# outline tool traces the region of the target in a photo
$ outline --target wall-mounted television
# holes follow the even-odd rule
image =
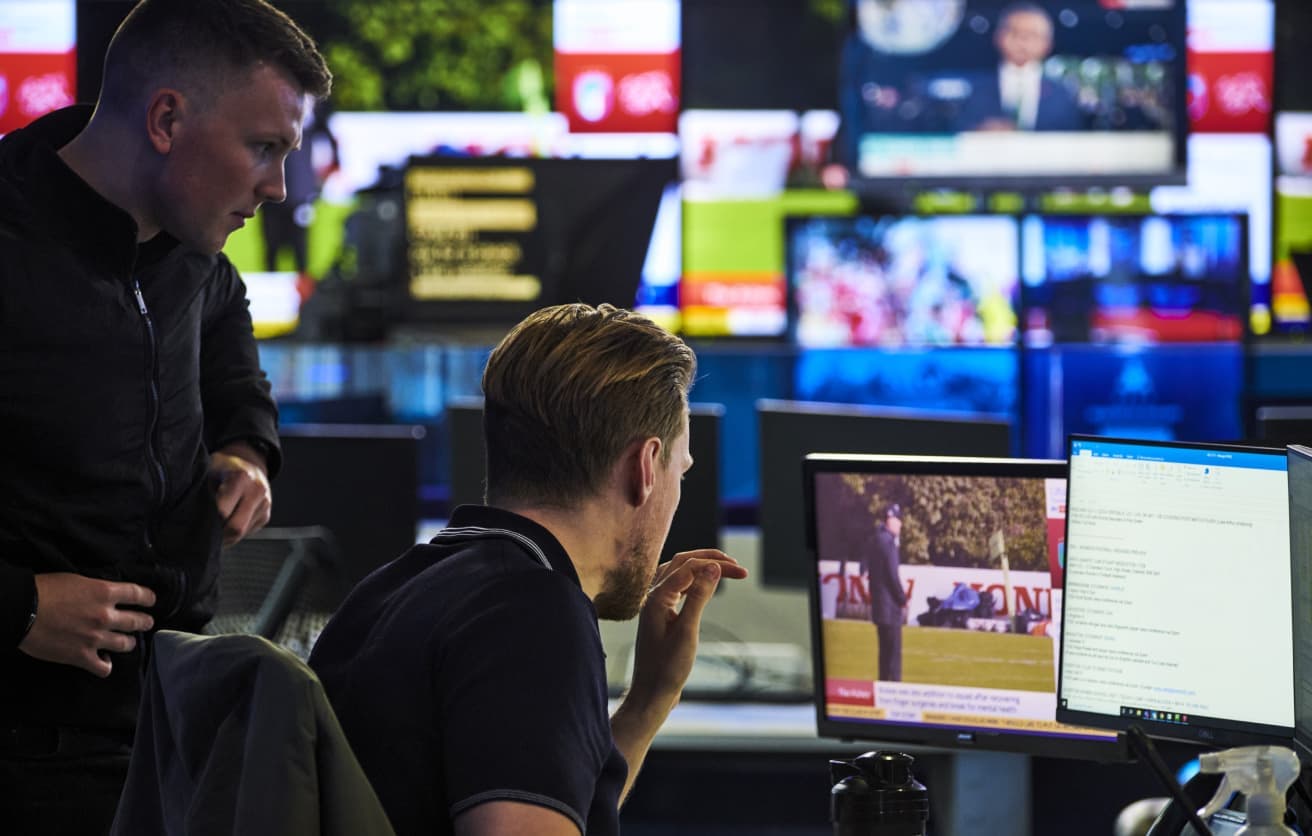
[[[869,347],[916,348],[943,346],[1009,346],[1015,342],[1016,316],[1013,306],[1019,275],[1019,237],[1017,221],[1011,216],[859,216],[851,217],[814,217],[789,219],[786,240],[793,338],[803,348]]]
[[[1022,328],[1026,346],[1043,347],[1056,343],[1136,344],[1242,342],[1248,313],[1249,264],[1247,254],[1247,217],[1240,212],[1178,215],[1029,216],[1022,228]]]
[[[404,219],[407,259],[405,318],[412,322],[513,323],[540,306],[569,302],[609,303],[632,308],[651,251],[662,246],[658,217],[664,207],[677,212],[678,200],[666,194],[675,190],[676,159],[531,159],[413,157],[404,174]],[[677,236],[667,244],[677,250]]]
[[[1124,0],[1115,4],[1093,0],[856,0],[854,22],[841,49],[839,84],[844,140],[839,146],[858,181],[871,188],[892,183],[999,182],[1070,186],[1099,184],[1142,185],[1184,181],[1186,147],[1186,12],[1184,0]]]

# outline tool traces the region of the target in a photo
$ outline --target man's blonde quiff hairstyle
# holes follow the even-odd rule
[[[669,464],[673,441],[685,430],[688,396],[696,372],[696,356],[684,342],[641,315],[609,305],[570,304],[540,309],[518,324],[491,353],[481,381],[485,399],[484,428],[487,451],[487,502],[497,505],[516,504],[569,508],[600,492],[613,467],[630,443],[656,436],[662,441],[661,464]]]

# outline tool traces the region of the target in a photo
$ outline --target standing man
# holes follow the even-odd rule
[[[1079,131],[1088,126],[1073,94],[1064,85],[1045,76],[1043,65],[1053,49],[1053,22],[1047,11],[1036,3],[1023,0],[1006,7],[999,15],[994,41],[999,57],[998,68],[973,79],[971,96],[963,102],[958,118],[959,130]]]
[[[446,530],[370,575],[350,594],[321,635],[310,658],[354,750],[399,836],[414,834],[604,836],[618,833],[618,813],[657,731],[678,700],[695,656],[701,615],[721,577],[744,578],[747,572],[717,549],[686,552],[656,566],[690,465],[687,393],[694,379],[695,358],[688,346],[644,317],[612,307],[575,304],[542,309],[521,322],[491,353],[483,377],[488,506],[458,506]],[[608,718],[606,666],[597,619],[628,620],[640,613],[632,687]]]
[[[871,620],[877,630],[878,644],[878,681],[902,681],[902,630],[907,602],[905,591],[899,574],[900,560],[900,533],[902,525],[902,510],[896,502],[886,507],[883,520],[875,535],[873,548],[866,558],[866,572],[868,576],[871,606]]]
[[[276,409],[260,368],[242,281],[219,249],[262,203],[284,199],[283,158],[298,144],[307,97],[326,95],[331,77],[309,37],[263,0],[142,0],[124,20],[108,48],[97,106],[59,110],[0,141],[0,460],[0,812],[4,830],[21,833],[104,833],[112,819],[130,755],[147,634],[157,628],[197,630],[212,614],[220,548],[265,525],[271,502],[268,478],[279,466]]]

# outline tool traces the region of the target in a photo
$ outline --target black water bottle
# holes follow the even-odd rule
[[[928,790],[911,775],[912,757],[903,753],[887,751],[867,752],[851,761],[831,760],[831,817],[835,836],[924,836],[929,807]]]

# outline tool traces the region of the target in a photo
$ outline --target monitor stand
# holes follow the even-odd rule
[[[928,757],[913,764],[912,771],[929,790],[930,818],[934,832],[948,834],[1014,834],[1028,836],[1031,826],[1031,758],[1023,754],[976,751],[955,751],[945,757]]]

